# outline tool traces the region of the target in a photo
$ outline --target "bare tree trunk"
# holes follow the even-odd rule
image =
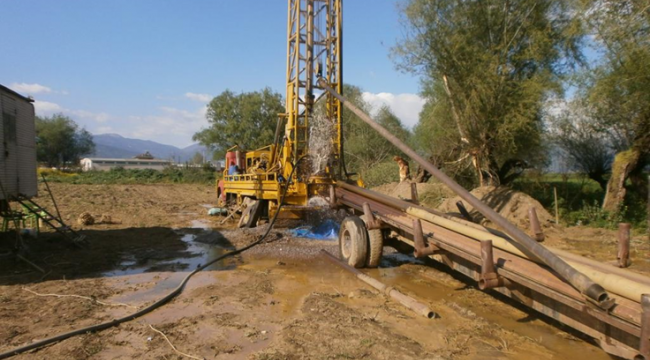
[[[625,198],[626,192],[625,183],[631,173],[636,169],[639,164],[641,154],[638,149],[633,148],[617,154],[612,165],[612,174],[607,185],[606,195],[603,204],[603,210],[611,212],[615,212],[619,211]]]

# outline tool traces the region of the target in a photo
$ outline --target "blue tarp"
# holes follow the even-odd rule
[[[314,226],[306,226],[300,227],[290,230],[290,231],[293,236],[312,239],[321,240],[334,240],[338,239],[338,233],[340,228],[339,223],[331,219],[327,219],[318,225]]]

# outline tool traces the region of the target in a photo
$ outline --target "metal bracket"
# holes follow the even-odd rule
[[[440,248],[432,244],[425,244],[424,236],[420,219],[414,219],[413,222],[414,249],[414,257],[419,258],[423,258],[436,253],[440,252]]]
[[[329,204],[332,209],[336,209],[338,207],[338,203],[337,199],[336,192],[334,185],[330,185],[329,190]]]
[[[364,214],[363,219],[365,221],[367,229],[370,230],[381,229],[383,225],[382,221],[376,218],[372,212],[368,203],[364,201],[363,206],[363,210]]]
[[[508,287],[510,283],[507,279],[497,274],[493,258],[493,246],[491,240],[483,240],[480,242],[481,246],[481,271],[479,281],[479,289],[484,290],[500,287]]]
[[[419,205],[419,199],[417,187],[417,183],[413,182],[410,184],[411,196],[411,202],[416,205]]]
[[[532,233],[533,233],[535,241],[541,242],[544,241],[545,237],[538,218],[535,207],[530,207],[528,211],[528,215]]]

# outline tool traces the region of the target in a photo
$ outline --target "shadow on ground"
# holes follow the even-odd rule
[[[197,267],[233,248],[233,244],[218,231],[192,228],[176,229],[161,227],[149,227],[103,230],[84,230],[80,233],[85,235],[89,243],[88,248],[79,248],[55,233],[42,233],[37,239],[29,238],[23,239],[27,249],[22,255],[46,272],[40,272],[30,265],[14,256],[4,257],[0,263],[0,285],[26,284],[46,280],[106,277],[154,271],[175,271],[192,270]],[[15,234],[3,232],[0,236],[0,253],[9,253],[15,242]],[[236,259],[224,265],[220,264],[221,268],[233,268],[236,264]]]

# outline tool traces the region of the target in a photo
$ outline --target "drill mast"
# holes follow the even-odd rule
[[[334,151],[332,165],[337,168],[330,168],[330,177],[336,177],[332,172],[341,173],[342,165],[340,160],[342,136],[341,127],[341,104],[339,100],[323,90],[318,84],[317,77],[323,78],[329,86],[342,93],[342,31],[341,0],[289,0],[288,9],[286,96],[286,113],[281,115],[286,119],[284,145],[281,150],[281,160],[284,175],[288,176],[292,169],[287,164],[294,163],[309,152],[310,124],[314,119],[316,97],[325,96],[324,119],[333,123],[336,128],[332,140]]]

